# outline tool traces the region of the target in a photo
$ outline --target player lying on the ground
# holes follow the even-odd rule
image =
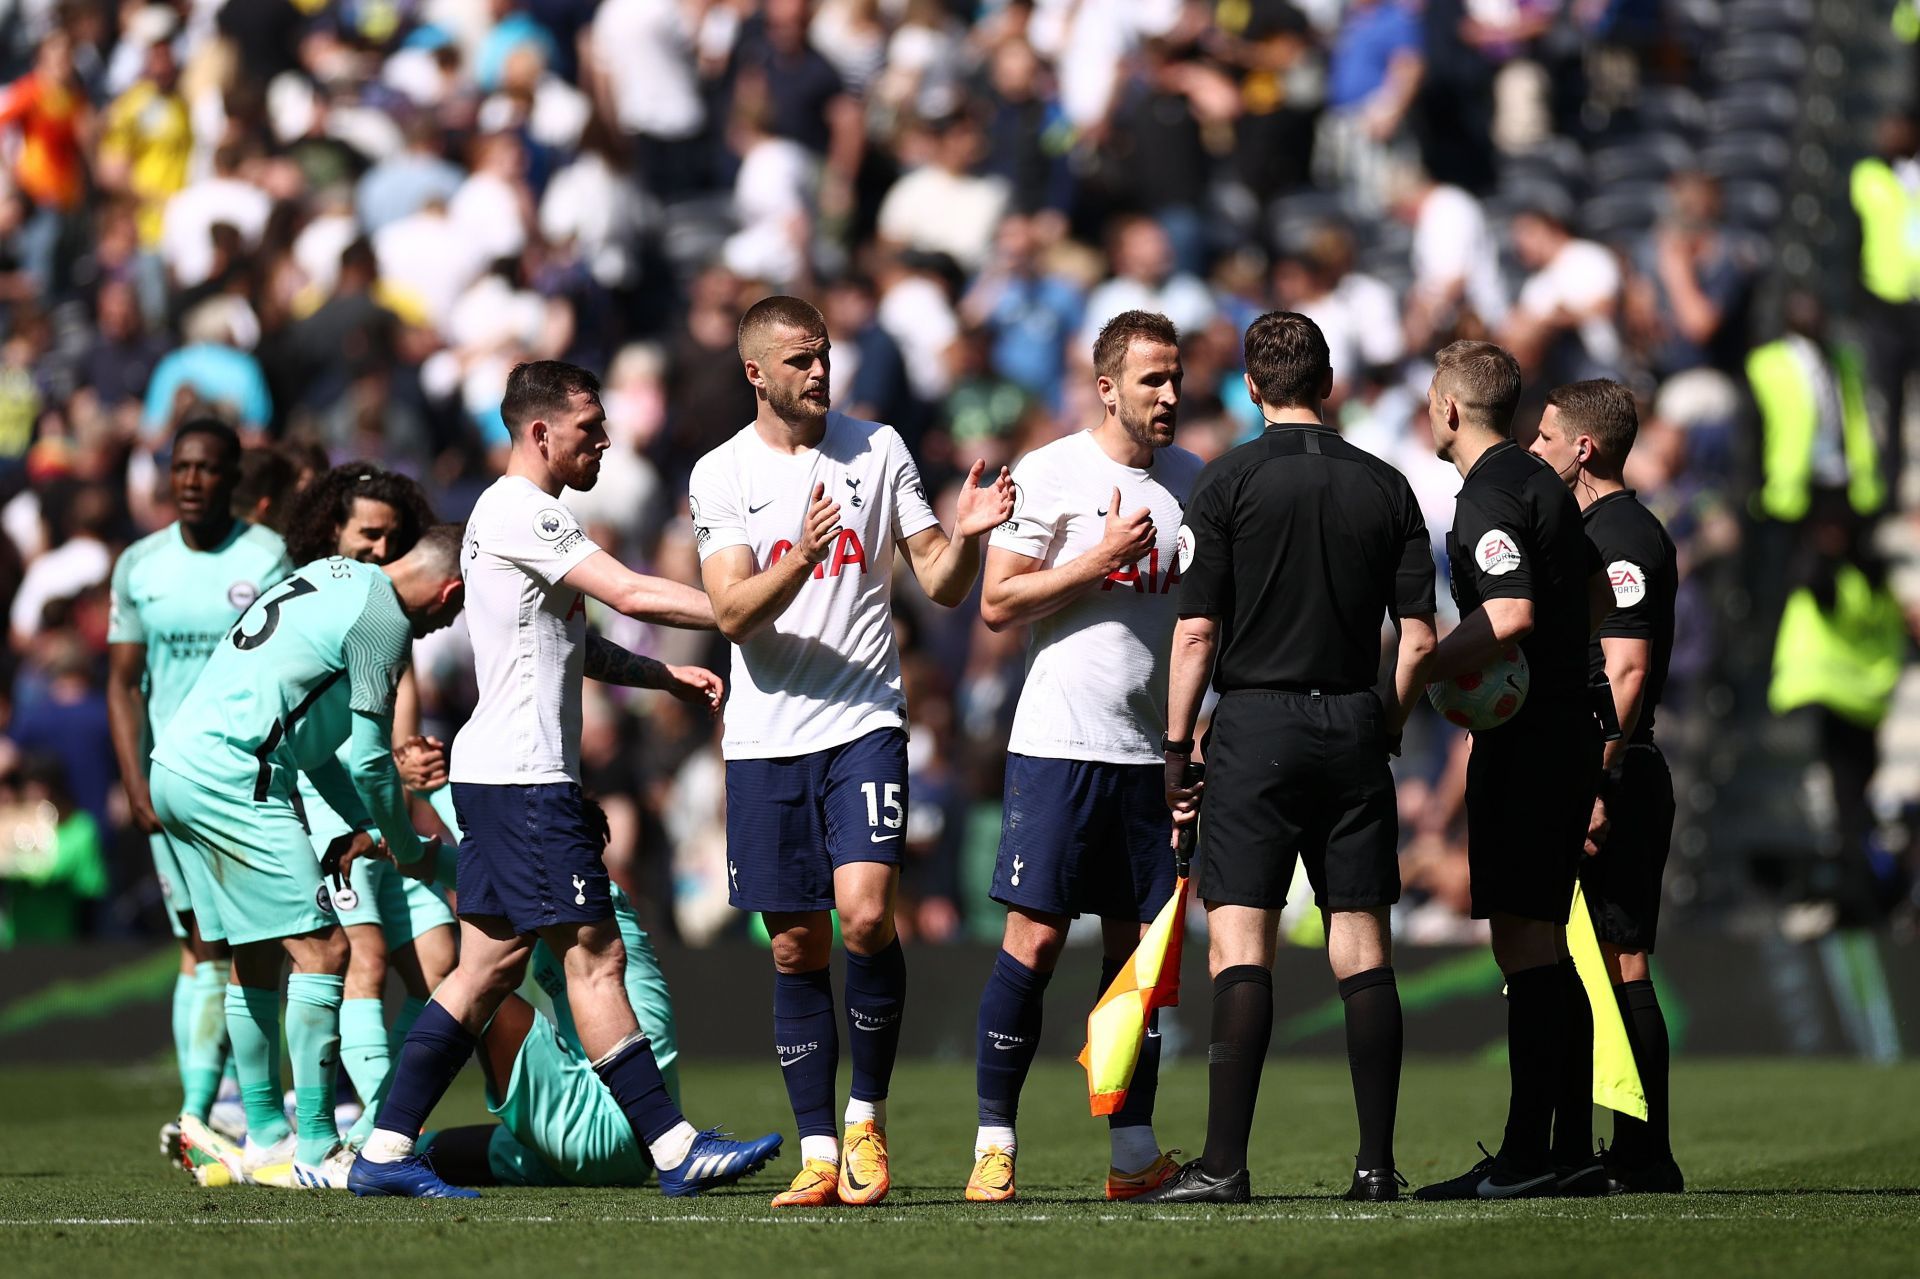
[[[381,569],[334,557],[297,571],[255,602],[218,646],[191,695],[156,746],[151,776],[155,810],[172,840],[192,853],[182,859],[204,936],[227,941],[234,951],[233,983],[226,993],[227,1021],[248,1122],[245,1147],[236,1147],[191,1119],[183,1123],[183,1142],[194,1159],[219,1158],[238,1179],[276,1185],[341,1185],[347,1168],[334,1119],[334,1084],[347,945],[293,798],[296,773],[308,772],[330,805],[378,829],[394,857],[418,862],[422,844],[412,827],[391,748],[393,695],[415,637],[450,623],[463,601],[458,527],[431,528],[409,554]],[[298,1133],[288,1128],[280,1093],[282,955],[292,958],[286,1028],[294,1075]],[[373,852],[375,839],[360,829],[337,842],[339,866]],[[336,753],[350,739],[352,767],[342,765]]]
[[[224,1009],[230,965],[226,945],[203,936],[177,852],[154,812],[147,779],[151,751],[235,617],[290,570],[280,536],[232,517],[232,498],[240,477],[241,444],[231,426],[209,417],[185,422],[173,436],[167,477],[177,521],[129,546],[114,566],[111,584],[107,705],[114,748],[135,825],[147,834],[168,921],[181,946],[181,965],[173,993],[173,1034],[183,1091],[179,1115],[206,1122],[229,1054]],[[162,1153],[178,1161],[180,1124],[176,1116],[161,1129]]]

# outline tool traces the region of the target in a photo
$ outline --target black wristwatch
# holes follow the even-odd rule
[[[1180,756],[1190,756],[1194,748],[1194,741],[1190,737],[1180,741],[1173,740],[1163,735],[1162,749],[1164,754],[1168,754]]]

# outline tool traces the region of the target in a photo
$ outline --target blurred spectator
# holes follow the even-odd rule
[[[1046,69],[1025,39],[1014,36],[1001,42],[992,53],[984,96],[988,106],[984,169],[1007,185],[1009,207],[1013,213],[1028,215],[1048,211],[1057,217],[1065,211],[1070,201],[1071,183],[1067,162],[1070,130],[1048,83]]]
[[[1479,201],[1458,186],[1443,184],[1416,166],[1401,166],[1389,181],[1389,198],[1395,215],[1413,228],[1410,258],[1412,278],[1406,301],[1406,339],[1409,347],[1423,352],[1436,349],[1454,337],[1466,337],[1499,330],[1506,317],[1507,301],[1494,240]]]
[[[108,410],[140,402],[156,365],[166,350],[166,342],[146,331],[133,285],[122,279],[110,279],[102,283],[95,296],[94,330],[80,359],[79,369],[82,381]]]
[[[361,230],[370,235],[434,202],[450,203],[464,180],[463,171],[443,156],[440,126],[432,116],[423,112],[410,115],[405,122],[405,149],[372,165],[356,183],[355,208]]]
[[[759,12],[743,23],[734,58],[734,72],[745,92],[763,94],[772,107],[769,118],[773,131],[800,144],[825,163],[820,206],[823,216],[838,217],[850,210],[854,185],[866,146],[861,107],[846,91],[837,71],[810,43],[811,0],[765,0]]]
[[[1565,217],[1550,208],[1532,208],[1515,216],[1510,233],[1518,260],[1531,272],[1520,288],[1513,311],[1508,315],[1502,342],[1515,354],[1524,370],[1550,384],[1585,378],[1618,375],[1622,346],[1615,323],[1622,283],[1620,269],[1612,253],[1601,245],[1573,237]]]
[[[1008,203],[1008,187],[1001,178],[975,175],[972,171],[980,158],[982,139],[976,123],[963,113],[928,122],[927,127],[931,140],[929,162],[904,175],[889,191],[879,210],[879,234],[894,245],[948,256],[970,275],[982,267],[992,246],[995,229]]]
[[[637,172],[644,174],[648,190],[661,199],[674,199],[704,190],[710,182],[707,150],[701,136],[708,120],[696,62],[696,38],[709,6],[704,0],[603,0],[590,26],[587,78],[599,110],[635,143]]]
[[[0,782],[0,850],[0,948],[29,943],[56,943],[74,941],[83,935],[85,903],[106,897],[109,885],[101,824],[90,812],[75,805],[61,777],[58,764],[38,757],[19,761]]]
[[[201,283],[214,274],[216,265],[215,226],[224,225],[237,230],[243,248],[256,247],[267,223],[272,203],[264,191],[242,177],[243,154],[239,147],[229,144],[214,149],[211,175],[188,185],[167,203],[163,219],[160,248],[175,285],[184,289]]]
[[[70,600],[106,581],[114,558],[107,540],[113,535],[116,514],[114,498],[100,486],[67,483],[44,488],[39,510],[45,531],[43,545],[48,548],[28,563],[24,577],[12,601],[9,618],[15,650],[23,650],[41,629],[44,612],[55,602]]]
[[[1016,213],[1000,220],[993,256],[961,302],[967,322],[985,326],[993,336],[993,366],[996,371],[1050,405],[1058,408],[1067,342],[1079,339],[1085,302],[1084,292],[1073,280],[1045,269],[1039,220]]]
[[[0,91],[0,139],[13,140],[12,178],[30,207],[19,233],[23,267],[44,294],[58,294],[69,285],[63,265],[74,254],[87,178],[82,139],[90,124],[90,106],[75,72],[71,38],[57,28],[40,43],[31,72]]]
[[[1867,412],[1863,360],[1854,348],[1831,340],[1824,308],[1810,292],[1798,291],[1788,295],[1783,307],[1784,336],[1755,349],[1747,360],[1747,378],[1759,412],[1761,477],[1756,499],[1757,511],[1772,520],[1793,524],[1805,519],[1823,496],[1834,495],[1862,521],[1879,513],[1887,501],[1877,439]]]
[[[55,764],[69,805],[81,809],[101,831],[107,829],[109,800],[119,776],[108,723],[106,697],[98,681],[95,658],[75,634],[56,632],[42,636],[36,647],[40,686],[33,696],[16,695],[13,719],[6,733],[23,753]]]
[[[160,244],[166,206],[188,183],[194,135],[187,104],[178,89],[178,70],[169,30],[153,32],[152,42],[146,46],[141,77],[115,99],[105,114],[95,177],[105,191],[130,195],[138,202],[138,225],[142,245],[151,250]],[[173,22],[172,12],[151,5],[139,14],[157,13],[161,22]]]
[[[834,384],[842,410],[855,417],[897,424],[911,419],[914,413],[904,363],[898,346],[876,320],[876,302],[871,283],[859,276],[846,276],[828,285],[822,309],[835,345],[832,352]]]
[[[1233,33],[1239,42],[1226,50],[1229,65],[1238,72],[1238,111],[1233,123],[1232,172],[1257,207],[1263,208],[1278,195],[1306,186],[1311,176],[1314,138],[1325,97],[1324,61],[1306,14],[1290,0],[1255,0],[1244,7],[1245,22]],[[1223,26],[1229,26],[1232,11],[1224,7],[1218,11]]]
[[[1335,388],[1327,403],[1336,409],[1369,369],[1387,369],[1399,364],[1405,350],[1400,307],[1392,290],[1378,279],[1353,270],[1354,250],[1351,233],[1342,226],[1327,224],[1317,228],[1299,255],[1283,260],[1276,273],[1275,298],[1281,306],[1312,318],[1327,339]]]
[[[1895,505],[1899,500],[1899,480],[1904,471],[1908,381],[1920,365],[1920,231],[1920,119],[1910,112],[1890,116],[1880,122],[1875,140],[1878,154],[1858,161],[1851,174],[1851,203],[1858,222],[1860,280],[1864,296],[1863,329],[1867,339],[1872,381],[1886,411],[1888,450],[1886,471]]]
[[[1349,0],[1330,50],[1328,65],[1327,112],[1316,157],[1335,180],[1349,185],[1362,204],[1371,210],[1382,206],[1387,167],[1425,73],[1424,35],[1414,10],[1399,0]]]
[[[1647,356],[1648,369],[1659,379],[1702,366],[1731,371],[1744,352],[1744,326],[1739,323],[1753,269],[1752,259],[1729,239],[1722,221],[1720,185],[1715,179],[1701,173],[1680,173],[1668,182],[1667,209],[1660,223],[1637,244],[1633,257],[1634,272],[1625,295],[1627,322]]]
[[[740,162],[733,190],[733,216],[739,228],[727,241],[722,253],[728,269],[743,277],[764,279],[773,287],[785,290],[801,287],[807,271],[818,166],[814,157],[799,143],[778,135],[773,129],[771,104],[763,95],[742,95],[736,104],[728,142]]]
[[[1136,309],[1165,314],[1183,335],[1203,327],[1215,312],[1215,302],[1205,283],[1193,275],[1177,270],[1169,237],[1163,228],[1149,218],[1133,216],[1119,219],[1109,234],[1109,254],[1114,277],[1093,289],[1088,297],[1075,357],[1088,360],[1097,332],[1109,319],[1123,311]]]
[[[273,403],[258,359],[235,346],[232,325],[222,312],[202,309],[183,326],[184,345],[168,353],[158,363],[149,384],[142,415],[142,432],[149,441],[167,435],[184,410],[196,406],[221,409],[242,427],[263,430],[272,419]]]

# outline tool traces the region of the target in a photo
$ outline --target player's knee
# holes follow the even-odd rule
[[[1509,915],[1496,915],[1490,920],[1493,954],[1502,972],[1508,974],[1557,963],[1560,957],[1556,925],[1543,921],[1526,919]]]
[[[1001,947],[1011,956],[1029,969],[1039,972],[1052,971],[1057,965],[1066,941],[1066,920],[1057,922],[1017,912],[1009,912]]]
[[[350,951],[344,930],[333,928],[301,938],[298,946],[292,948],[293,971],[344,976],[348,970]]]
[[[894,925],[892,916],[883,903],[861,903],[841,912],[841,927],[844,944],[850,949],[862,954],[872,954],[886,948],[894,939]]]
[[[829,928],[801,926],[782,930],[771,934],[770,939],[772,955],[776,968],[783,972],[811,972],[827,966],[831,958],[831,932]]]
[[[569,984],[582,983],[593,985],[624,985],[626,954],[624,944],[616,939],[609,945],[590,950],[585,946],[575,946],[569,951],[564,964]]]

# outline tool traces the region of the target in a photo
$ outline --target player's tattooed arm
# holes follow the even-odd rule
[[[584,672],[587,677],[609,684],[665,690],[681,700],[705,706],[708,710],[717,712],[724,692],[724,684],[720,677],[702,668],[691,666],[674,666],[633,653],[589,631],[587,638]]]
[[[586,638],[584,673],[586,677],[604,683],[628,687],[651,688],[665,688],[668,682],[666,664],[631,652],[590,631]]]

